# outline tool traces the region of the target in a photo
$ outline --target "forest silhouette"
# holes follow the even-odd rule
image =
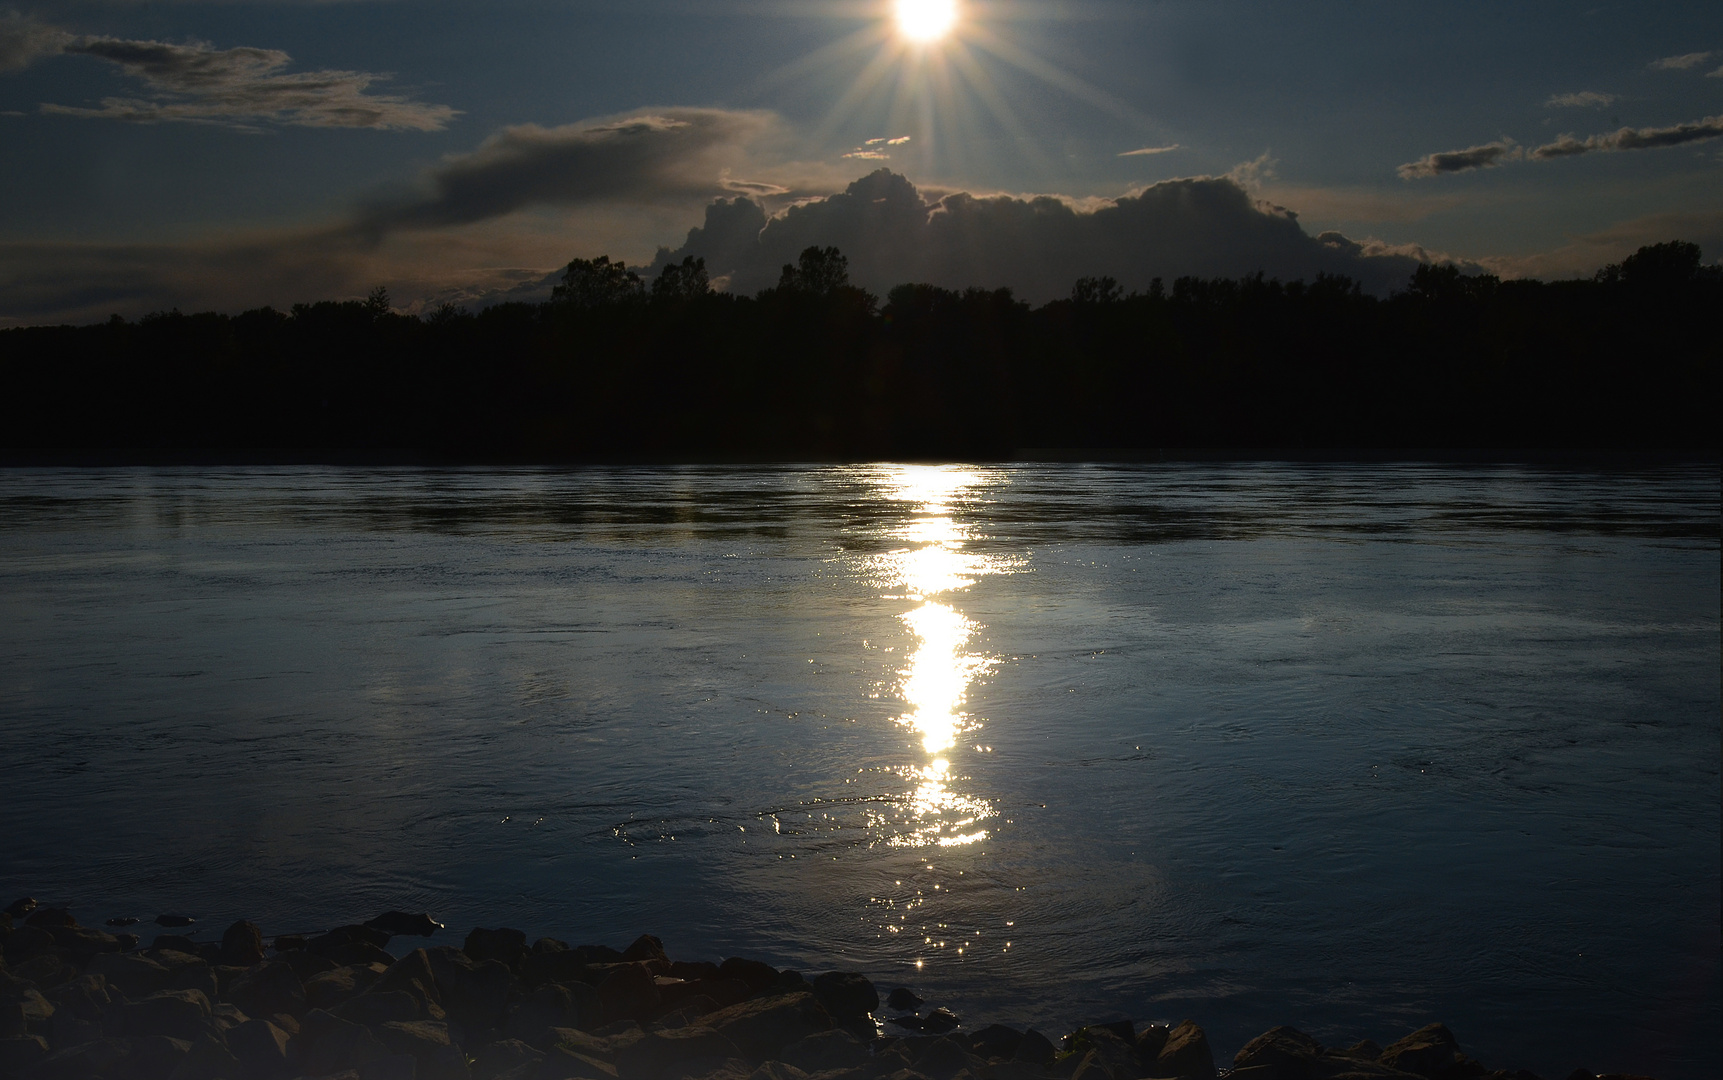
[[[1466,274],[1451,266],[1423,265],[1402,292],[1374,298],[1348,278],[1321,276],[1312,282],[1183,278],[1128,295],[1110,278],[1079,279],[1068,298],[1033,309],[1010,292],[901,284],[881,299],[851,284],[837,248],[808,248],[773,287],[749,298],[715,291],[701,259],[666,265],[653,281],[609,258],[572,261],[546,304],[506,303],[473,313],[446,304],[420,317],[396,313],[381,288],[364,301],[323,302],[230,315],[165,313],[80,327],[30,327],[0,331],[0,376],[6,388],[0,448],[14,459],[64,452],[97,456],[347,456],[389,453],[416,459],[494,461],[1007,458],[1039,447],[1098,454],[1151,448],[1715,450],[1723,268],[1702,265],[1698,246],[1677,241],[1651,246],[1587,279],[1548,282]]]

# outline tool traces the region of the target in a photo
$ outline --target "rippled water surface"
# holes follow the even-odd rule
[[[1391,1039],[1433,1018],[1447,1022],[1474,1057],[1559,1078],[1577,1065],[1696,1080],[1719,1072],[1719,488],[1715,467],[1602,473],[1500,467],[1165,465],[981,468],[857,467],[450,471],[345,469],[0,471],[0,891],[70,904],[84,920],[189,909],[211,930],[248,915],[272,932],[314,929],[396,908],[433,911],[458,934],[480,923],[617,946],[648,930],[685,958],[756,955],[802,969],[857,968],[975,1018],[1055,1028],[1081,1020],[1198,1018],[1226,1058],[1252,1034],[1288,1022],[1332,1043]]]

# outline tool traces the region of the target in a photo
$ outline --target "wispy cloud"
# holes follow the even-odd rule
[[[846,159],[885,161],[892,159],[889,148],[906,144],[912,141],[912,136],[901,136],[897,137],[882,137],[866,140],[861,146],[841,156]]]
[[[1149,147],[1123,152],[1117,155],[1118,157],[1149,156],[1163,154],[1183,149],[1182,145],[1178,144],[1159,147]]]
[[[1592,91],[1581,91],[1581,92],[1552,95],[1546,103],[1546,107],[1605,107],[1617,101],[1617,95]]]
[[[1523,152],[1512,139],[1504,139],[1463,149],[1430,154],[1416,161],[1400,165],[1396,171],[1404,179],[1424,178],[1495,167],[1505,162],[1519,159]]]
[[[450,159],[425,176],[423,195],[365,209],[350,230],[374,242],[395,231],[464,225],[495,218],[532,206],[574,206],[617,202],[645,205],[703,200],[725,192],[782,193],[780,186],[730,178],[730,170],[748,162],[748,147],[774,129],[776,119],[765,113],[679,107],[604,121],[547,128],[531,124],[505,128],[468,154]]]
[[[1693,123],[1685,123],[1662,128],[1639,129],[1624,127],[1612,133],[1591,136],[1582,140],[1570,135],[1563,135],[1555,141],[1532,150],[1529,156],[1541,160],[1577,156],[1594,152],[1612,152],[1673,147],[1723,136],[1723,116],[1712,116]]]
[[[248,128],[264,122],[295,126],[433,131],[443,129],[459,112],[449,106],[416,102],[401,96],[369,93],[370,86],[388,76],[364,72],[336,70],[284,73],[292,58],[283,51],[249,47],[218,49],[206,44],[174,44],[103,37],[75,39],[60,47],[65,54],[90,56],[112,63],[147,86],[148,98],[105,97],[97,108],[45,103],[43,113],[141,123],[198,122]]]
[[[1715,53],[1711,51],[1702,51],[1663,58],[1652,62],[1649,66],[1655,70],[1688,70],[1705,62]]]
[[[1710,78],[1723,78],[1723,65],[1718,68],[1708,73],[1705,77]]]
[[[27,67],[40,58],[58,53],[74,38],[71,34],[16,12],[0,13],[0,72],[19,70]]]

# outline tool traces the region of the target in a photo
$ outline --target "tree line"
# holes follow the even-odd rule
[[[472,313],[446,304],[418,318],[395,312],[381,288],[364,301],[324,302],[233,314],[171,312],[80,327],[33,327],[0,331],[1,447],[10,452],[348,454],[396,452],[431,460],[536,460],[1007,457],[1032,447],[1100,451],[1142,448],[1715,448],[1723,269],[1703,266],[1696,245],[1674,242],[1649,247],[1587,279],[1547,282],[1465,274],[1450,266],[1421,266],[1404,291],[1378,299],[1341,276],[1302,281],[1182,278],[1128,294],[1109,278],[1082,278],[1067,298],[1033,308],[1010,292],[903,284],[881,298],[851,284],[837,248],[808,248],[772,288],[750,298],[714,291],[701,259],[667,266],[650,282],[620,261],[575,259],[545,304],[507,303]]]

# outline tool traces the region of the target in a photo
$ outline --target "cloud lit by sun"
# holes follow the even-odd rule
[[[894,14],[899,33],[912,42],[919,44],[932,44],[945,38],[956,26],[959,14],[957,0],[894,0]]]

